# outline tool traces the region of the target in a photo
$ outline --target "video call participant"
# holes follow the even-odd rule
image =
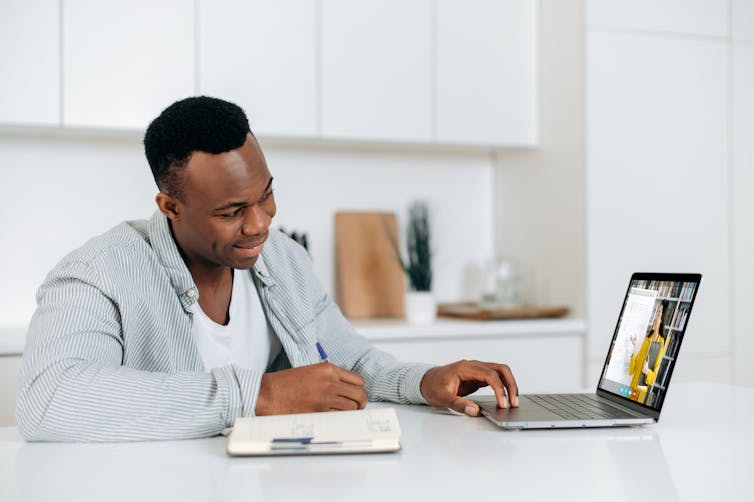
[[[637,341],[635,336],[631,338],[633,352],[630,358],[629,371],[631,378],[630,386],[638,390],[636,401],[643,403],[646,397],[648,387],[654,384],[665,348],[664,314],[667,310],[669,303],[664,299],[657,308],[651,328],[645,337],[637,351]]]

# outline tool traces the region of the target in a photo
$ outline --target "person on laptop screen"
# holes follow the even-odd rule
[[[638,346],[636,336],[632,336],[630,340],[633,348],[633,352],[630,358],[629,372],[631,373],[631,379],[630,386],[639,389],[635,400],[644,404],[648,387],[654,384],[665,348],[664,323],[664,314],[668,309],[669,301],[663,300],[658,306],[651,326],[644,340]]]
[[[517,386],[510,369],[504,364],[465,360],[439,367],[416,363],[405,364],[374,348],[357,335],[316,279],[306,251],[281,232],[269,230],[276,211],[272,176],[243,111],[232,103],[204,96],[185,99],[169,106],[149,125],[144,139],[145,153],[160,193],[155,197],[158,209],[149,220],[124,222],[65,257],[49,274],[37,293],[38,306],[30,325],[21,373],[17,409],[18,429],[25,439],[35,441],[106,441],[199,438],[225,432],[238,417],[364,408],[368,399],[449,407],[469,415],[479,415],[479,406],[463,396],[490,385],[500,406],[517,406]]]

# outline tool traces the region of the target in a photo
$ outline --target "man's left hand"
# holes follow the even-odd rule
[[[423,378],[420,385],[421,393],[430,405],[450,408],[458,412],[473,416],[479,416],[479,406],[471,400],[464,397],[485,386],[489,386],[493,389],[499,407],[506,408],[509,404],[514,407],[518,407],[518,389],[511,370],[507,365],[487,362],[462,360],[451,364],[430,369]]]

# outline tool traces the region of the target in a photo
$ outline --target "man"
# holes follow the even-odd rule
[[[229,429],[238,417],[245,416],[364,408],[368,399],[449,407],[469,415],[479,415],[479,407],[464,396],[487,384],[493,388],[500,406],[517,405],[517,387],[506,365],[466,361],[440,367],[400,363],[391,356],[373,348],[353,330],[314,277],[306,251],[283,234],[269,229],[276,210],[271,175],[243,111],[234,104],[208,97],[193,97],[174,103],[150,124],[144,139],[145,152],[159,190],[156,200],[158,209],[149,221],[124,222],[61,260],[38,291],[38,307],[30,324],[17,404],[18,427],[24,438],[34,441],[108,441],[194,438],[215,435]],[[329,356],[325,363],[318,346]]]

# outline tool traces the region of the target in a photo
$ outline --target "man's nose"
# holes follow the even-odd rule
[[[267,231],[271,223],[271,217],[258,205],[252,205],[246,212],[242,227],[242,234],[248,236],[261,234]]]

